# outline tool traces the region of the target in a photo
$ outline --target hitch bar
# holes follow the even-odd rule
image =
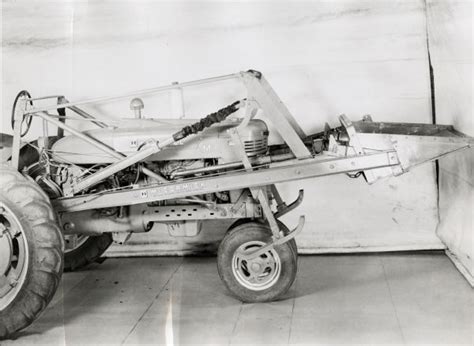
[[[277,219],[291,211],[298,207],[302,202],[304,197],[304,190],[300,188],[299,193],[297,199],[290,204],[291,205],[286,205],[286,203],[283,204],[283,206],[279,207],[277,212],[273,216]]]
[[[301,232],[304,226],[305,222],[305,217],[300,215],[298,224],[295,229],[294,229],[286,235],[280,238],[276,239],[274,238],[273,240],[257,250],[251,252],[238,250],[238,255],[243,259],[247,260],[251,260],[261,255],[274,248],[275,245],[279,245],[283,244],[292,239]]]

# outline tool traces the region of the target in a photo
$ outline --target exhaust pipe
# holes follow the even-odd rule
[[[154,223],[145,220],[144,215],[140,214],[131,216],[129,215],[125,215],[121,217],[114,215],[109,216],[104,214],[103,210],[87,210],[85,211],[68,213],[64,213],[59,216],[60,224],[65,235],[73,234],[96,235],[100,235],[105,233],[120,232],[146,232],[150,230]]]

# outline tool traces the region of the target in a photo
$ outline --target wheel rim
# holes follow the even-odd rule
[[[90,237],[82,234],[73,234],[71,235],[66,235],[64,236],[65,244],[65,254],[67,254],[83,245],[89,238]]]
[[[242,244],[234,253],[232,263],[232,270],[236,279],[240,284],[248,289],[256,291],[264,290],[274,285],[279,279],[281,271],[281,263],[279,255],[274,249],[270,250],[255,258],[250,260],[242,258],[241,254],[247,254],[260,248],[266,244],[260,241],[252,241]]]
[[[29,261],[28,243],[26,238],[25,233],[20,221],[8,205],[0,201],[0,311],[5,309],[15,298],[21,289],[25,279]]]

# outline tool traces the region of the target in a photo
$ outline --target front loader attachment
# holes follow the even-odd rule
[[[408,171],[413,167],[426,162],[432,161],[453,152],[471,147],[474,143],[474,139],[455,130],[452,126],[429,124],[399,123],[374,122],[367,116],[362,120],[353,123],[343,114],[340,118],[342,126],[331,130],[327,129],[323,136],[327,142],[328,151],[337,155],[361,155],[384,151],[395,151],[399,162],[396,166],[365,170],[364,174],[368,183],[372,183],[380,178],[393,175],[397,176]],[[319,141],[318,136],[311,136],[314,142]]]

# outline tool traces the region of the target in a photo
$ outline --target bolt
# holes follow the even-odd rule
[[[18,281],[12,278],[12,279],[9,280],[9,284],[12,288],[17,286],[18,282]]]
[[[329,168],[332,169],[336,168],[335,167],[334,164],[330,164]]]
[[[252,271],[257,272],[259,271],[261,266],[260,265],[259,263],[255,263],[255,262],[251,264],[251,267]]]
[[[13,238],[16,238],[20,236],[21,234],[21,230],[17,228],[10,229],[10,232],[9,232]]]
[[[9,232],[9,228],[4,225],[5,224],[0,224],[0,238],[4,237],[3,236],[3,235],[7,235]]]
[[[74,224],[69,222],[68,222],[63,225],[63,229],[66,231],[69,231],[74,229]]]

